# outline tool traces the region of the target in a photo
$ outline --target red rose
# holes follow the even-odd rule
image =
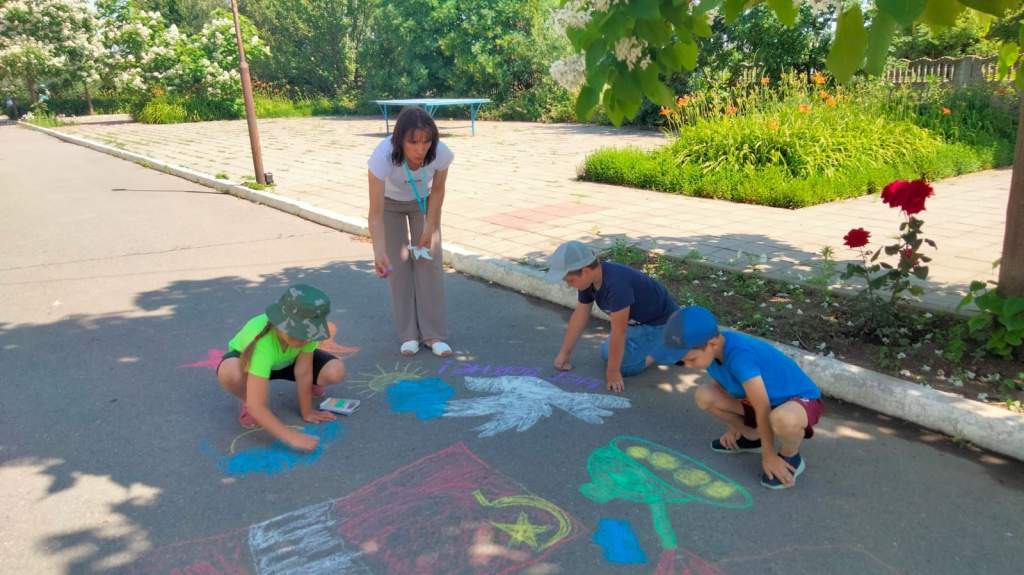
[[[914,252],[912,248],[906,246],[900,253],[902,258],[907,260],[911,260],[914,256]]]
[[[902,208],[906,214],[911,215],[924,211],[925,207],[925,200],[935,194],[932,188],[925,180],[921,179],[908,183],[904,188]]]
[[[902,180],[896,180],[885,186],[882,192],[881,197],[884,203],[895,208],[902,208],[905,189],[909,182]]]
[[[862,247],[867,244],[870,236],[870,232],[865,230],[862,228],[858,228],[852,229],[844,236],[844,244],[851,248],[857,248]]]
[[[900,180],[893,181],[884,188],[881,195],[883,202],[892,207],[900,209],[910,216],[925,210],[925,200],[935,194],[932,188],[923,178],[911,182]]]

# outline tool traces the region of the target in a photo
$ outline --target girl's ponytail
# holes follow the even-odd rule
[[[274,325],[268,321],[266,325],[251,341],[246,347],[242,354],[240,359],[243,373],[247,373],[250,361],[256,344],[263,336],[273,331]]]

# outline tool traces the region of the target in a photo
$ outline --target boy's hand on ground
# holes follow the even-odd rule
[[[332,421],[336,419],[336,416],[332,413],[324,411],[311,411],[306,413],[301,414],[303,420],[308,423],[318,423],[328,421]]]
[[[561,371],[568,371],[573,369],[573,366],[568,355],[564,355],[560,353],[555,359],[553,363],[555,368]]]
[[[315,450],[319,442],[319,438],[311,435],[297,432],[289,435],[286,439],[286,443],[292,448],[299,451],[308,452]]]
[[[784,484],[788,486],[795,484],[793,476],[794,468],[790,465],[778,455],[773,453],[767,453],[762,456],[762,468],[769,479],[776,478]]]
[[[739,449],[737,442],[741,435],[740,431],[731,427],[719,438],[720,443],[729,450],[735,450]]]
[[[607,386],[609,390],[618,393],[624,391],[624,383],[622,375],[618,372],[606,374]]]

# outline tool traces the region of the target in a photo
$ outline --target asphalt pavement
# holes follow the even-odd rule
[[[808,466],[795,489],[775,493],[758,486],[758,456],[715,454],[706,445],[721,429],[692,404],[699,374],[674,367],[627,379],[624,395],[607,393],[597,349],[607,327],[594,321],[576,352],[574,372],[559,375],[551,366],[570,311],[457,273],[445,275],[453,358],[399,357],[385,285],[371,272],[369,243],[309,222],[9,124],[0,127],[0,538],[0,573],[81,573],[438,573],[656,573],[1017,574],[1024,531],[1024,465],[869,411],[830,401],[815,438],[801,449]],[[329,347],[346,361],[348,377],[331,395],[364,401],[354,415],[307,429],[322,438],[319,451],[304,455],[287,450],[260,431],[246,432],[237,423],[238,402],[217,386],[212,368],[233,333],[295,281],[320,286],[333,300],[331,319],[338,329]],[[289,425],[301,426],[293,383],[273,382],[270,407]]]

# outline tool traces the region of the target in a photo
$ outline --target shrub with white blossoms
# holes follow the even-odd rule
[[[550,67],[550,74],[557,83],[569,91],[573,91],[579,88],[585,80],[585,58],[584,54],[580,53],[553,62]]]
[[[38,100],[38,88],[40,84],[56,81],[68,81],[82,84],[87,88],[100,82],[99,63],[103,59],[104,47],[102,43],[101,23],[91,2],[87,0],[8,0],[0,4],[0,75],[9,83],[15,81],[23,85],[33,104]]]
[[[131,13],[127,21],[108,33],[107,43],[110,47],[109,68],[111,77],[119,90],[135,94],[137,98],[144,100],[156,94],[165,93],[175,96],[200,97],[228,103],[241,97],[241,90],[233,20],[223,11],[218,11],[199,33],[190,36],[182,32],[173,24],[169,26],[158,12],[135,11]],[[242,22],[244,43],[247,58],[259,58],[269,54],[269,50],[256,34],[251,22],[243,18]]]

